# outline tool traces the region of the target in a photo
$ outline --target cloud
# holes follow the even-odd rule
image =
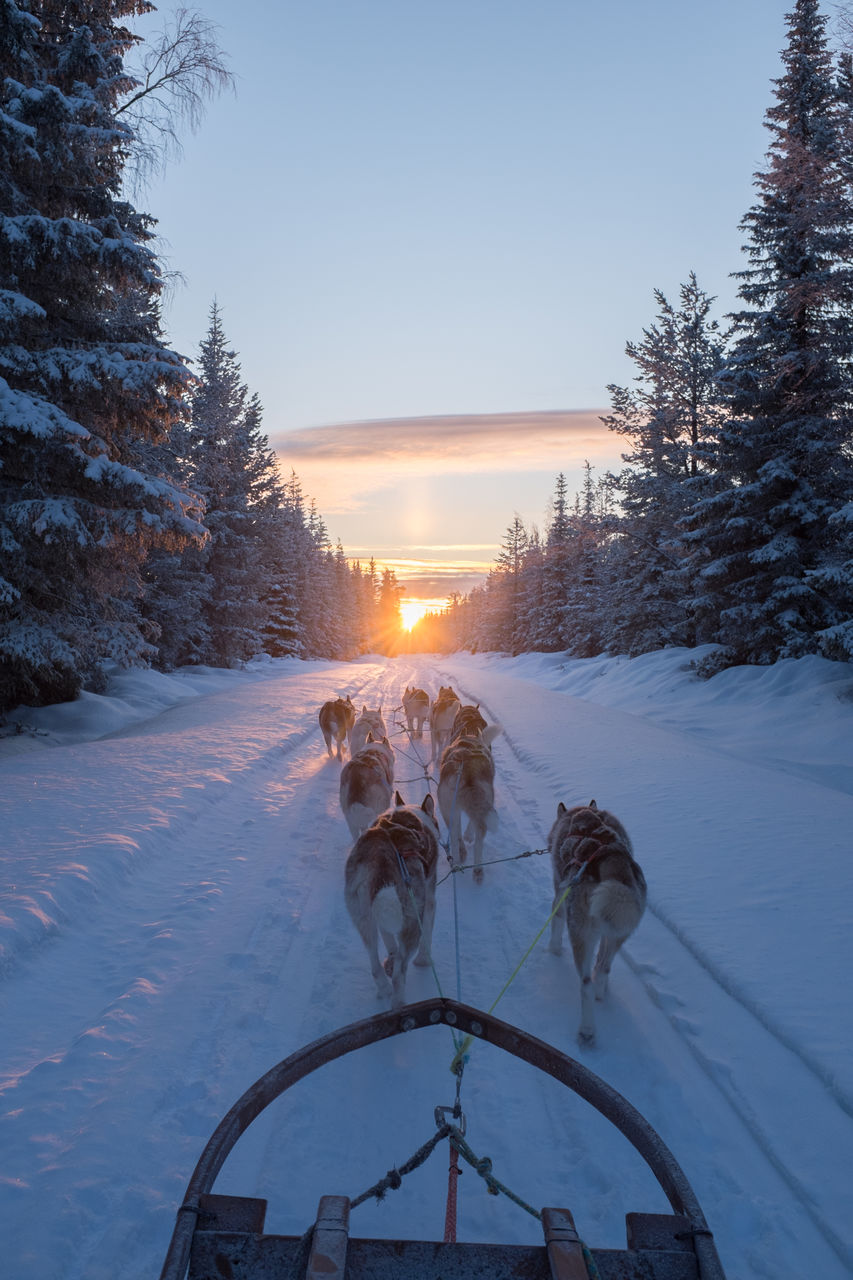
[[[615,452],[613,434],[600,421],[601,410],[558,410],[476,415],[457,415],[360,421],[321,426],[281,434],[270,441],[284,463],[301,474],[307,464],[310,468],[342,466],[379,471],[387,481],[389,474],[428,469],[432,474],[496,470],[531,469],[560,470],[578,465],[585,460],[611,462]]]

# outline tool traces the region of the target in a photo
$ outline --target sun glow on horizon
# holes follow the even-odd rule
[[[402,626],[405,631],[409,631],[430,611],[435,607],[431,602],[414,599],[408,600],[403,599],[400,603]]]

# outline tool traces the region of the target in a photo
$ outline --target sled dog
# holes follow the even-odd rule
[[[432,704],[429,717],[431,745],[431,760],[434,761],[440,758],[443,749],[449,740],[450,730],[457,710],[460,705],[460,700],[451,686],[441,686],[438,694]]]
[[[430,701],[426,692],[422,689],[415,687],[410,688],[407,686],[402,698],[402,702],[410,738],[423,738],[423,725],[429,715]]]
[[[646,903],[646,882],[641,868],[633,858],[633,847],[623,824],[611,813],[598,807],[593,799],[589,805],[568,808],[561,802],[547,842],[552,861],[555,904],[566,894],[552,921],[550,949],[555,955],[562,952],[563,923],[567,923],[576,968],[581,983],[581,1018],[578,1034],[579,1044],[593,1045],[595,1041],[594,1004],[605,997],[611,965],[615,955],[640,922]]]
[[[386,724],[382,716],[381,704],[377,709],[372,710],[363,705],[362,711],[355,721],[350,734],[351,754],[361,750],[366,743],[368,734],[372,733],[375,739],[380,739],[387,736]]]
[[[457,708],[449,733],[448,742],[452,742],[463,736],[474,736],[483,732],[487,726],[487,722],[480,712],[479,705],[465,704],[460,704]]]
[[[486,831],[496,831],[498,822],[494,806],[494,781],[495,771],[490,742],[500,733],[500,725],[490,725],[477,732],[463,735],[451,740],[442,753],[437,794],[440,809],[450,836],[450,856],[454,863],[465,864],[468,850],[460,830],[463,813],[468,820],[466,838],[473,838],[474,880],[479,883],[483,880],[482,855]]]
[[[319,724],[327,747],[328,755],[332,756],[332,743],[336,743],[336,758],[342,760],[342,745],[345,739],[349,742],[349,736],[355,721],[355,710],[349,695],[344,699],[340,697],[324,703],[319,712]]]
[[[379,816],[357,840],[347,860],[345,875],[345,902],[350,915],[368,952],[371,970],[380,999],[390,995],[392,1009],[404,1004],[406,974],[409,961],[417,949],[414,964],[429,965],[434,914],[438,849],[438,833],[432,797],[428,793],[421,806],[405,805],[397,792],[394,806]],[[380,933],[388,955],[383,965],[379,958],[378,941]]]
[[[343,813],[353,839],[357,839],[383,811],[390,807],[392,799],[395,756],[386,736],[377,741],[370,732],[365,746],[353,755],[343,767],[340,778],[340,800]]]

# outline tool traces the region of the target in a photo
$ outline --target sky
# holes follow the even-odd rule
[[[265,404],[265,429],[286,471],[295,470],[347,554],[400,565],[411,595],[443,597],[459,566],[463,590],[487,567],[515,513],[542,529],[558,471],[577,492],[585,459],[600,473],[619,468],[623,442],[596,422],[609,406],[608,384],[628,384],[635,372],[623,350],[655,317],[654,288],[674,299],[691,269],[717,302],[718,319],[736,304],[732,272],[742,266],[740,220],[753,201],[752,176],[763,164],[769,136],[762,125],[786,38],[787,0],[600,0],[434,0],[427,5],[387,0],[205,1],[198,7],[215,23],[237,87],[211,104],[199,132],[185,136],[184,154],[136,200],[156,216],[166,268],[175,273],[166,306],[167,335],[183,354],[195,356],[215,297],[247,382]],[[396,435],[400,451],[370,454],[368,443]],[[510,448],[507,415],[521,416]]]
[[[708,649],[572,661],[561,655],[421,655],[344,664],[266,659],[241,670],[119,671],[103,694],[9,715],[0,732],[0,1198],[5,1280],[149,1280],[158,1274],[191,1171],[219,1120],[261,1074],[315,1039],[382,1010],[362,943],[345,909],[343,868],[351,846],[339,799],[340,763],[327,755],[316,714],[335,691],[384,710],[396,758],[395,781],[407,803],[419,803],[436,782],[427,770],[429,741],[409,742],[396,711],[405,685],[451,686],[503,729],[494,742],[498,827],[487,834],[483,884],[440,863],[431,968],[409,968],[407,1000],[451,994],[535,1035],[587,1066],[636,1106],[669,1147],[699,1198],[729,1280],[848,1280],[853,1270],[853,1037],[850,833],[853,822],[853,666],[812,657],[726,671],[703,683],[688,666]],[[267,1231],[301,1236],[325,1193],[358,1196],[434,1134],[434,1107],[453,1104],[450,1031],[440,1026],[377,1044],[318,1071],[263,1113],[228,1158],[213,1190],[268,1199]],[[666,1212],[664,1196],[637,1155],[589,1106],[539,1072],[477,1040],[470,1049],[460,1091],[468,1143],[528,1205],[567,1205],[592,1249],[624,1247],[626,1211]],[[614,963],[593,1046],[578,1046],[579,986],[567,948],[557,956],[546,945],[553,880],[543,848],[558,806],[594,798],[624,823],[648,882],[647,911]],[[446,1147],[384,1199],[352,1210],[354,1236],[441,1240],[447,1191]],[[540,1225],[465,1169],[458,1188],[458,1240],[542,1244]]]

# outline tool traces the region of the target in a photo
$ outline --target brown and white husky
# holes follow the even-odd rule
[[[349,741],[349,736],[355,721],[355,709],[348,694],[345,699],[340,697],[325,702],[319,712],[319,723],[329,756],[333,755],[332,744],[336,744],[336,758],[342,760],[342,745],[345,740]]]
[[[393,791],[395,756],[387,737],[377,740],[370,733],[365,746],[354,754],[341,771],[339,792],[342,810],[353,839],[357,839],[383,811],[391,806]]]
[[[375,739],[380,740],[387,735],[386,725],[382,715],[381,705],[375,709],[368,709],[365,705],[355,721],[350,734],[351,754],[361,750],[366,743],[368,735],[372,733]]]
[[[368,952],[371,970],[380,999],[390,996],[392,1009],[405,1003],[405,983],[408,964],[415,951],[415,964],[428,965],[435,911],[435,894],[439,839],[432,798],[428,793],[421,806],[405,805],[397,792],[395,806],[379,816],[356,842],[348,858],[345,873],[345,904]],[[380,934],[388,954],[385,962],[380,961],[378,947]]]
[[[461,832],[462,815],[467,818],[466,838],[473,838],[474,881],[479,882],[483,880],[482,857],[486,832],[497,830],[498,821],[494,806],[494,786],[495,768],[490,743],[502,732],[499,725],[489,725],[480,730],[456,737],[446,746],[441,756],[437,794],[441,813],[449,832],[451,861],[464,865],[467,855],[467,848]]]
[[[432,704],[429,715],[431,746],[431,761],[438,760],[449,739],[450,730],[457,710],[461,704],[457,695],[451,686],[441,686],[438,694]]]
[[[402,703],[407,722],[408,732],[411,738],[423,738],[423,726],[429,714],[430,702],[428,694],[422,689],[415,687],[410,688],[407,686],[402,698]]]
[[[595,802],[568,808],[561,802],[547,841],[552,860],[555,905],[563,899],[552,920],[550,950],[555,954],[561,954],[563,925],[567,923],[575,964],[581,983],[581,1018],[578,1034],[579,1043],[592,1045],[595,1041],[594,1004],[605,997],[611,965],[615,955],[640,922],[646,903],[646,884],[643,872],[633,856],[632,843],[622,823],[610,811],[599,809]]]

